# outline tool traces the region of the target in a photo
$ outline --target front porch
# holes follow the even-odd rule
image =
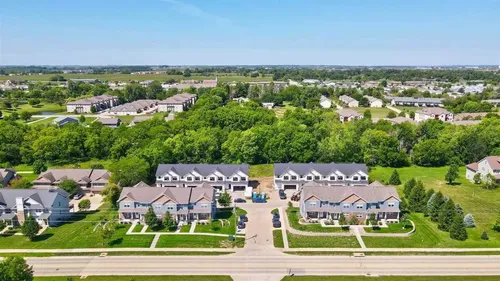
[[[175,217],[176,222],[183,222],[202,221],[207,221],[211,219],[210,213],[182,213],[180,214],[176,214]]]

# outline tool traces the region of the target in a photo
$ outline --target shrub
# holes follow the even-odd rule
[[[400,185],[401,183],[401,182],[398,171],[395,169],[392,174],[389,180],[389,184],[394,185]]]
[[[472,214],[468,213],[470,214],[465,215],[464,219],[464,223],[466,227],[471,228],[475,227],[475,222],[473,217]]]
[[[489,237],[486,231],[483,231],[481,235],[481,239],[484,240],[489,240]]]

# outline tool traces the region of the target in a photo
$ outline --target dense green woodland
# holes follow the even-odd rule
[[[126,157],[121,164],[147,165],[147,171],[151,176],[159,163],[246,163],[253,164],[283,162],[363,162],[369,165],[399,167],[414,164],[425,166],[440,166],[452,163],[468,163],[478,160],[487,155],[500,155],[500,119],[494,117],[488,118],[478,125],[465,127],[452,125],[433,120],[415,125],[408,123],[393,125],[384,119],[373,125],[368,119],[342,124],[333,109],[322,109],[306,110],[299,108],[285,113],[282,119],[277,119],[273,111],[263,108],[254,102],[240,104],[233,102],[226,103],[228,94],[226,88],[216,87],[208,93],[200,94],[199,100],[188,112],[180,113],[174,121],[153,120],[131,127],[107,128],[96,122],[87,127],[76,125],[69,125],[59,128],[52,125],[29,126],[13,121],[0,121],[0,166],[40,163],[74,163],[90,159],[109,159],[116,160]]]

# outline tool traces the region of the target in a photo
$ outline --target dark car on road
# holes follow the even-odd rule
[[[236,198],[235,200],[234,198],[234,203],[246,203],[246,200],[242,198]]]
[[[279,195],[280,199],[285,200],[283,199],[287,199],[287,198],[286,194],[284,190],[279,190]]]
[[[240,221],[247,222],[248,222],[248,218],[245,214],[241,214],[240,217]]]

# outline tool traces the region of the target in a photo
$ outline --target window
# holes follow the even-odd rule
[[[361,180],[366,180],[366,176],[361,176]]]
[[[338,180],[343,180],[344,179],[343,176],[338,176]]]
[[[164,180],[169,181],[170,179],[170,177],[164,177]]]
[[[176,177],[172,177],[173,182],[174,181],[177,181],[179,179]]]
[[[310,206],[316,206],[316,202],[312,201],[314,202],[310,202]]]
[[[292,180],[296,180],[297,178],[297,176],[291,176],[291,177]]]
[[[308,180],[312,180],[312,176],[307,176],[306,179]]]
[[[125,203],[123,204],[124,208],[129,208],[131,206],[130,203]]]
[[[195,177],[196,182],[197,181],[200,181],[200,177]]]
[[[359,219],[362,219],[363,217],[363,215],[362,214],[358,214],[355,216]]]
[[[218,179],[217,177],[218,181],[223,181],[223,177],[218,177]]]
[[[208,204],[206,203],[202,203],[201,206],[203,208],[207,208],[208,206]]]
[[[238,181],[238,177],[233,177],[232,180],[234,181]]]
[[[330,176],[330,180],[333,181],[337,180],[336,179],[335,176]]]
[[[246,181],[246,177],[241,177],[241,181]]]
[[[209,180],[211,181],[215,181],[215,177],[210,177]]]
[[[363,209],[363,205],[361,204],[359,204],[355,207],[358,209]]]
[[[319,180],[320,178],[320,176],[315,176],[315,178],[314,176],[315,180]]]
[[[168,205],[167,208],[167,210],[174,210],[174,205]]]
[[[154,209],[161,209],[162,205],[161,207],[161,204],[154,204]]]
[[[289,176],[285,176],[284,175],[283,180],[289,180]]]
[[[350,206],[350,204],[343,204],[343,208],[349,208]]]
[[[356,181],[360,178],[358,176],[354,176],[352,179],[355,181]]]
[[[187,177],[186,180],[188,181],[192,181],[192,177]]]
[[[394,207],[395,205],[395,203],[388,203],[388,207]]]

